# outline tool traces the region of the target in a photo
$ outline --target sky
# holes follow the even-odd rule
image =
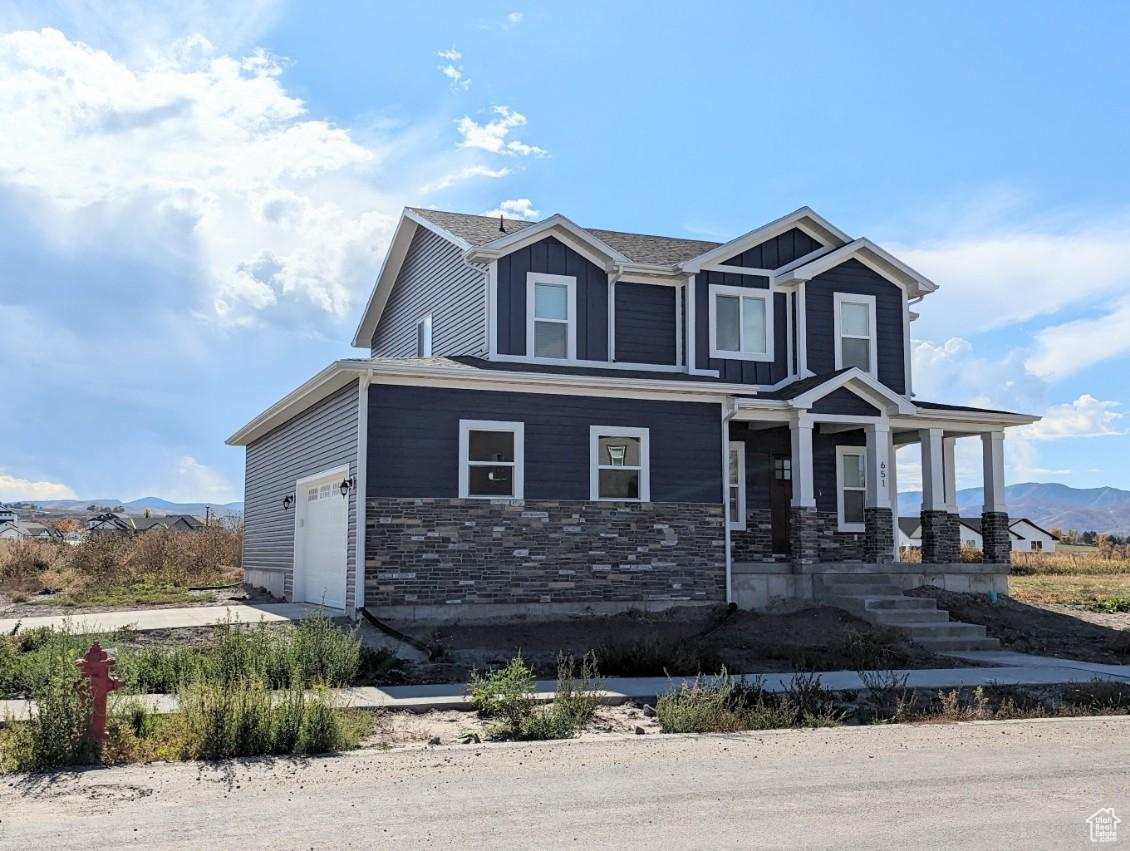
[[[584,226],[725,240],[807,204],[854,237],[868,236],[941,285],[912,324],[915,388],[919,398],[1041,414],[1042,423],[1008,433],[1007,479],[1130,488],[1130,148],[1130,7],[1118,2],[1064,3],[590,2],[554,3],[52,2],[7,0],[0,16],[0,500],[161,496],[172,500],[226,502],[242,498],[243,450],[223,445],[236,429],[334,359],[363,354],[349,345],[400,211],[406,204],[537,219],[559,211]],[[980,486],[979,442],[958,441],[959,486]],[[918,485],[917,448],[899,454],[901,489]]]

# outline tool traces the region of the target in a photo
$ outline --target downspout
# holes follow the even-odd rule
[[[738,409],[736,397],[727,397],[730,404],[723,403],[721,410],[722,452],[722,498],[724,529],[725,587],[727,605],[733,604],[732,575],[731,534],[729,519],[729,456],[730,452],[729,423],[736,414]]]
[[[365,584],[367,491],[368,405],[368,391],[374,372],[370,366],[365,374],[359,375],[358,386],[357,436],[355,487],[355,552],[353,614],[356,618],[365,605]]]

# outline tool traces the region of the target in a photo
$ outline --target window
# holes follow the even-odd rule
[[[728,521],[731,529],[740,530],[746,530],[745,450],[745,444],[741,441],[731,441],[729,449],[728,490]]]
[[[1043,542],[1039,540],[1032,540],[1031,543],[1031,550],[1035,552],[1042,551],[1043,549]]]
[[[875,374],[877,355],[875,326],[875,300],[873,296],[838,293],[834,296],[834,316],[836,348],[835,357],[835,369],[857,367],[865,372]]]
[[[777,481],[791,481],[791,458],[783,457],[778,457],[774,459],[774,476]]]
[[[710,357],[762,361],[773,361],[773,349],[772,292],[765,290],[711,284],[709,291]]]
[[[534,358],[565,359],[573,360],[576,356],[576,278],[569,276],[529,273],[527,277],[527,353]]]
[[[417,357],[432,357],[432,315],[427,315],[418,321],[416,331],[416,353]]]
[[[459,498],[523,499],[524,424],[520,422],[461,420],[459,439],[460,464],[459,477]]]
[[[864,531],[865,523],[864,511],[866,495],[865,450],[861,447],[842,447],[837,447],[837,493],[838,521],[840,531],[859,532]]]
[[[649,440],[649,430],[645,428],[630,428],[610,426],[591,426],[590,431],[590,496],[592,500],[650,501]]]

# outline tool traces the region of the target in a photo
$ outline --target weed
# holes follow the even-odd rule
[[[36,704],[30,720],[24,723],[9,725],[4,737],[0,763],[6,771],[38,771],[91,762],[96,754],[87,733],[91,709],[88,693],[80,685],[80,675],[73,659],[64,654],[52,658],[46,677],[35,692]]]
[[[535,704],[534,693],[534,679],[531,671],[519,653],[503,668],[482,674],[473,669],[468,689],[472,706],[482,717],[498,719],[510,731],[520,730],[533,711]]]
[[[858,674],[867,691],[867,703],[861,714],[861,720],[877,723],[901,723],[907,719],[917,700],[917,692],[908,686],[909,673],[899,674],[892,670],[886,670],[859,670]]]
[[[596,651],[601,673],[606,676],[692,676],[705,673],[715,673],[722,669],[724,663],[717,653],[693,640],[679,639],[640,638],[635,641],[607,644]]]
[[[1098,714],[1119,714],[1130,712],[1130,685],[1096,679],[1089,683],[1072,686],[1064,690],[1064,699],[1073,714],[1085,713]]]
[[[1098,602],[1095,606],[1095,610],[1112,613],[1130,612],[1130,598],[1124,597],[1109,597]]]
[[[735,683],[724,669],[719,675],[705,680],[699,676],[691,683],[684,682],[680,687],[660,696],[656,705],[656,715],[664,733],[724,733],[750,729],[750,717],[741,695],[735,692]]]

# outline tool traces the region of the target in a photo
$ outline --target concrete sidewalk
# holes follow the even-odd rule
[[[323,612],[329,617],[345,616],[343,611],[310,604],[286,603],[253,603],[236,605],[138,609],[100,612],[84,612],[71,615],[12,618],[0,619],[0,634],[10,634],[18,624],[21,632],[43,626],[55,629],[68,625],[72,631],[80,633],[102,633],[124,628],[145,631],[215,625],[229,619],[243,623],[276,622],[290,622],[316,616]]]
[[[1011,664],[1001,667],[898,670],[894,674],[907,677],[907,687],[927,690],[985,686],[1031,686],[1088,683],[1097,679],[1130,684],[1130,666],[1113,666],[1013,653],[985,653],[976,654],[986,665],[992,662],[982,657],[990,655],[1006,657]],[[423,712],[433,710],[470,710],[465,683],[447,683],[411,686],[340,688],[331,690],[336,702],[343,707]],[[694,680],[686,677],[655,677],[625,678],[613,677],[604,680],[600,697],[603,704],[614,705],[630,701],[654,702],[657,696]],[[823,687],[832,690],[861,690],[867,688],[858,672],[851,671],[818,672]],[[154,712],[161,714],[176,711],[176,698],[172,695],[123,695],[111,694],[111,701],[141,700]],[[781,693],[787,689],[796,675],[792,672],[745,675],[750,681],[758,676],[768,692]],[[0,701],[0,723],[6,718],[21,720],[28,718],[29,702],[20,700]],[[536,684],[536,699],[543,702],[552,701],[556,683],[552,680],[539,680]],[[974,654],[962,653],[963,658]]]

